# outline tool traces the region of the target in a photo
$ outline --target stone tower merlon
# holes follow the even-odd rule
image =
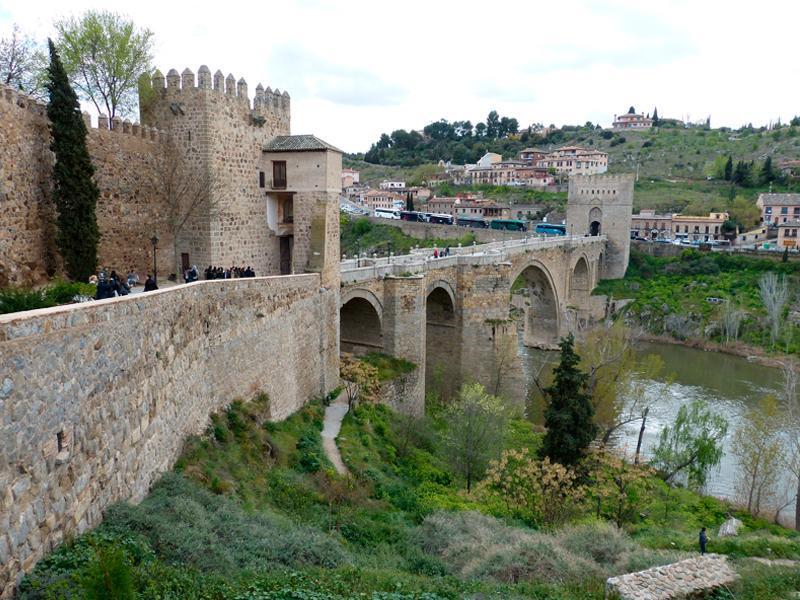
[[[169,96],[172,102],[188,101],[192,94],[211,92],[233,98],[248,110],[252,110],[252,117],[262,117],[268,121],[275,121],[286,124],[287,129],[279,133],[289,133],[288,128],[290,121],[290,97],[288,93],[277,90],[273,92],[269,87],[264,90],[260,83],[256,90],[256,94],[252,102],[248,94],[248,84],[242,77],[238,81],[233,74],[224,75],[219,69],[212,75],[208,66],[202,65],[195,76],[194,72],[188,68],[179,73],[177,69],[170,69],[165,77],[158,69],[151,76],[151,84],[157,100]],[[142,108],[141,121],[152,125],[152,116],[146,105],[148,101],[141,99]]]
[[[575,235],[603,235],[607,236],[606,251],[601,261],[599,277],[613,279],[624,277],[629,262],[631,221],[634,187],[634,174],[621,174],[619,175],[575,175],[570,177],[569,182],[566,223],[568,233]]]

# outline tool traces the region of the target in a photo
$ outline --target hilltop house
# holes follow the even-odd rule
[[[800,194],[780,193],[763,193],[758,196],[756,204],[761,211],[761,222],[770,225],[777,225],[791,221],[796,221],[800,220]]]

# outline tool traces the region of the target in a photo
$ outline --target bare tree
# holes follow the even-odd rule
[[[224,188],[206,171],[199,172],[190,165],[181,149],[170,139],[165,144],[163,157],[156,166],[156,180],[164,195],[165,207],[162,220],[163,228],[171,235],[173,246],[173,267],[178,270],[179,262],[179,240],[192,220],[201,216],[210,218],[217,214],[219,207],[219,198]]]
[[[728,299],[724,306],[721,320],[726,342],[735,341],[738,339],[740,326],[745,314],[744,312],[736,309],[730,299]]]
[[[759,282],[760,296],[767,312],[768,318],[770,325],[771,340],[773,348],[778,338],[783,320],[783,311],[788,299],[788,287],[784,277],[779,277],[773,272],[768,272],[763,274]]]
[[[800,370],[796,361],[788,359],[782,363],[784,381],[781,396],[781,401],[785,419],[789,427],[789,440],[790,444],[786,456],[787,466],[796,480],[795,513],[795,529],[800,531]]]
[[[42,100],[47,95],[44,84],[46,79],[47,57],[43,49],[33,38],[21,32],[20,28],[15,24],[12,29],[10,37],[0,39],[0,83],[12,87]]]

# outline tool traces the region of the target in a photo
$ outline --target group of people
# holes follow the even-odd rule
[[[97,275],[92,275],[89,279],[89,283],[96,286],[96,292],[94,298],[97,300],[129,295],[133,287],[139,284],[139,277],[132,268],[125,278],[120,277],[114,269],[108,275],[105,270],[101,270]],[[144,292],[156,290],[158,287],[152,275],[148,274],[144,286]]]
[[[434,259],[446,257],[450,255],[450,250],[449,246],[444,249],[440,251],[439,250],[438,248],[434,248],[433,257]]]
[[[221,267],[215,267],[209,265],[205,271],[205,279],[226,279],[248,277],[256,277],[255,272],[253,268],[249,266],[245,267],[232,267],[225,269]]]

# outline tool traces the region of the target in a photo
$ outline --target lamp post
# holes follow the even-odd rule
[[[390,265],[391,264],[392,250],[392,242],[388,240],[387,247],[387,261]]]
[[[150,241],[152,245],[153,249],[153,280],[157,285],[157,263],[156,252],[159,239],[154,235]]]

